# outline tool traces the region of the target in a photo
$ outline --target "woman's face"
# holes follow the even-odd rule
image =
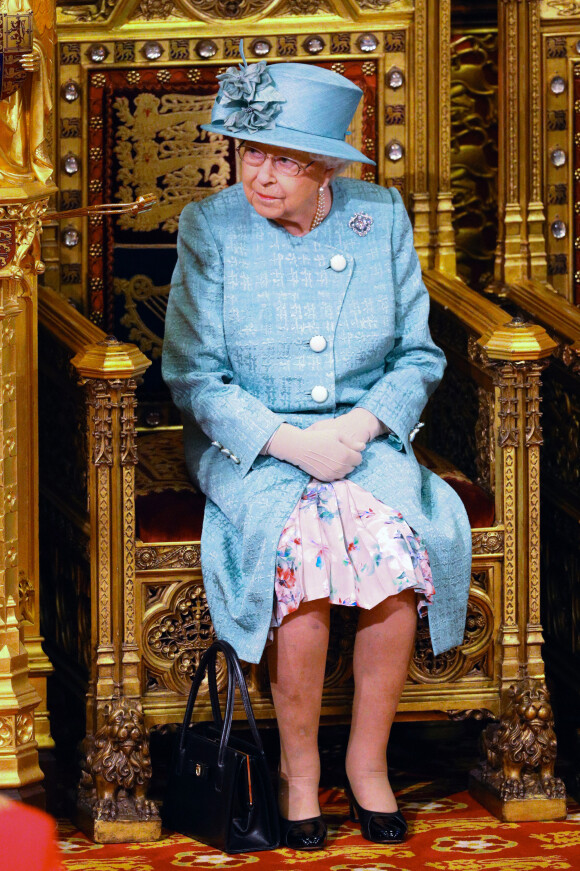
[[[271,145],[256,143],[255,147],[268,156],[260,166],[254,166],[241,162],[241,178],[244,191],[249,202],[260,215],[283,224],[294,224],[308,229],[315,213],[319,186],[327,187],[334,170],[325,166],[323,160],[315,161],[297,176],[287,176],[275,171],[271,158],[285,156],[303,165],[309,164],[310,160],[303,152]],[[247,143],[245,147],[253,147],[254,143]]]

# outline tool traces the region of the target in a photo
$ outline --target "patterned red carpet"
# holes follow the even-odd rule
[[[229,856],[184,837],[168,833],[157,843],[106,846],[91,843],[67,822],[61,824],[61,843],[67,871],[171,871],[183,868],[204,869],[251,867],[252,871],[400,871],[430,870],[439,871],[537,871],[541,869],[580,869],[580,807],[570,804],[568,819],[562,822],[517,824],[502,823],[489,814],[465,792],[448,793],[445,781],[430,781],[407,786],[398,792],[399,804],[409,822],[410,834],[406,843],[390,847],[375,845],[364,840],[355,824],[348,822],[346,798],[340,789],[325,790],[321,795],[322,806],[329,823],[329,843],[325,850],[312,853],[299,853],[286,849],[250,855]]]

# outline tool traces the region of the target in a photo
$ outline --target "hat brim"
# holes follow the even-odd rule
[[[228,131],[222,123],[209,123],[200,125],[203,130],[246,141],[251,141],[285,147],[300,151],[357,162],[373,165],[377,165],[374,161],[352,146],[341,140],[305,133],[278,125],[271,129],[264,129],[251,133],[240,130],[236,132]]]

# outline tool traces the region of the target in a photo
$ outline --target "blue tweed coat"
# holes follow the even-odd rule
[[[445,368],[444,355],[431,340],[427,324],[429,304],[413,242],[412,228],[398,191],[339,177],[333,183],[332,212],[320,226],[303,237],[295,237],[275,223],[257,215],[238,184],[184,209],[179,223],[178,256],[168,303],[162,373],[183,416],[186,458],[191,475],[207,498],[201,542],[203,579],[217,636],[230,642],[244,661],[258,662],[265,646],[272,611],[277,540],[308,479],[308,475],[294,466],[258,453],[283,420],[303,428],[324,417],[336,416],[358,405],[371,411],[402,439],[403,450],[396,450],[392,436],[382,436],[369,444],[350,478],[385,504],[397,508],[428,545],[436,594],[428,615],[435,654],[462,643],[471,565],[471,529],[461,501],[447,483],[417,463],[408,437]],[[362,211],[374,219],[369,233],[360,237],[349,226],[350,217]],[[313,351],[308,341],[317,334],[327,339],[324,351]],[[317,385],[328,392],[325,401],[314,401],[311,391]]]

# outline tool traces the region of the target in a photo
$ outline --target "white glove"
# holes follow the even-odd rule
[[[327,418],[311,425],[308,429],[317,431],[330,430],[336,432],[342,440],[349,444],[353,441],[367,443],[388,431],[388,427],[369,411],[361,407],[355,407],[350,411],[335,418]]]
[[[366,445],[363,441],[343,436],[333,429],[309,427],[304,430],[283,422],[261,452],[297,466],[317,480],[328,482],[343,478],[352,472],[362,461],[361,452]]]

